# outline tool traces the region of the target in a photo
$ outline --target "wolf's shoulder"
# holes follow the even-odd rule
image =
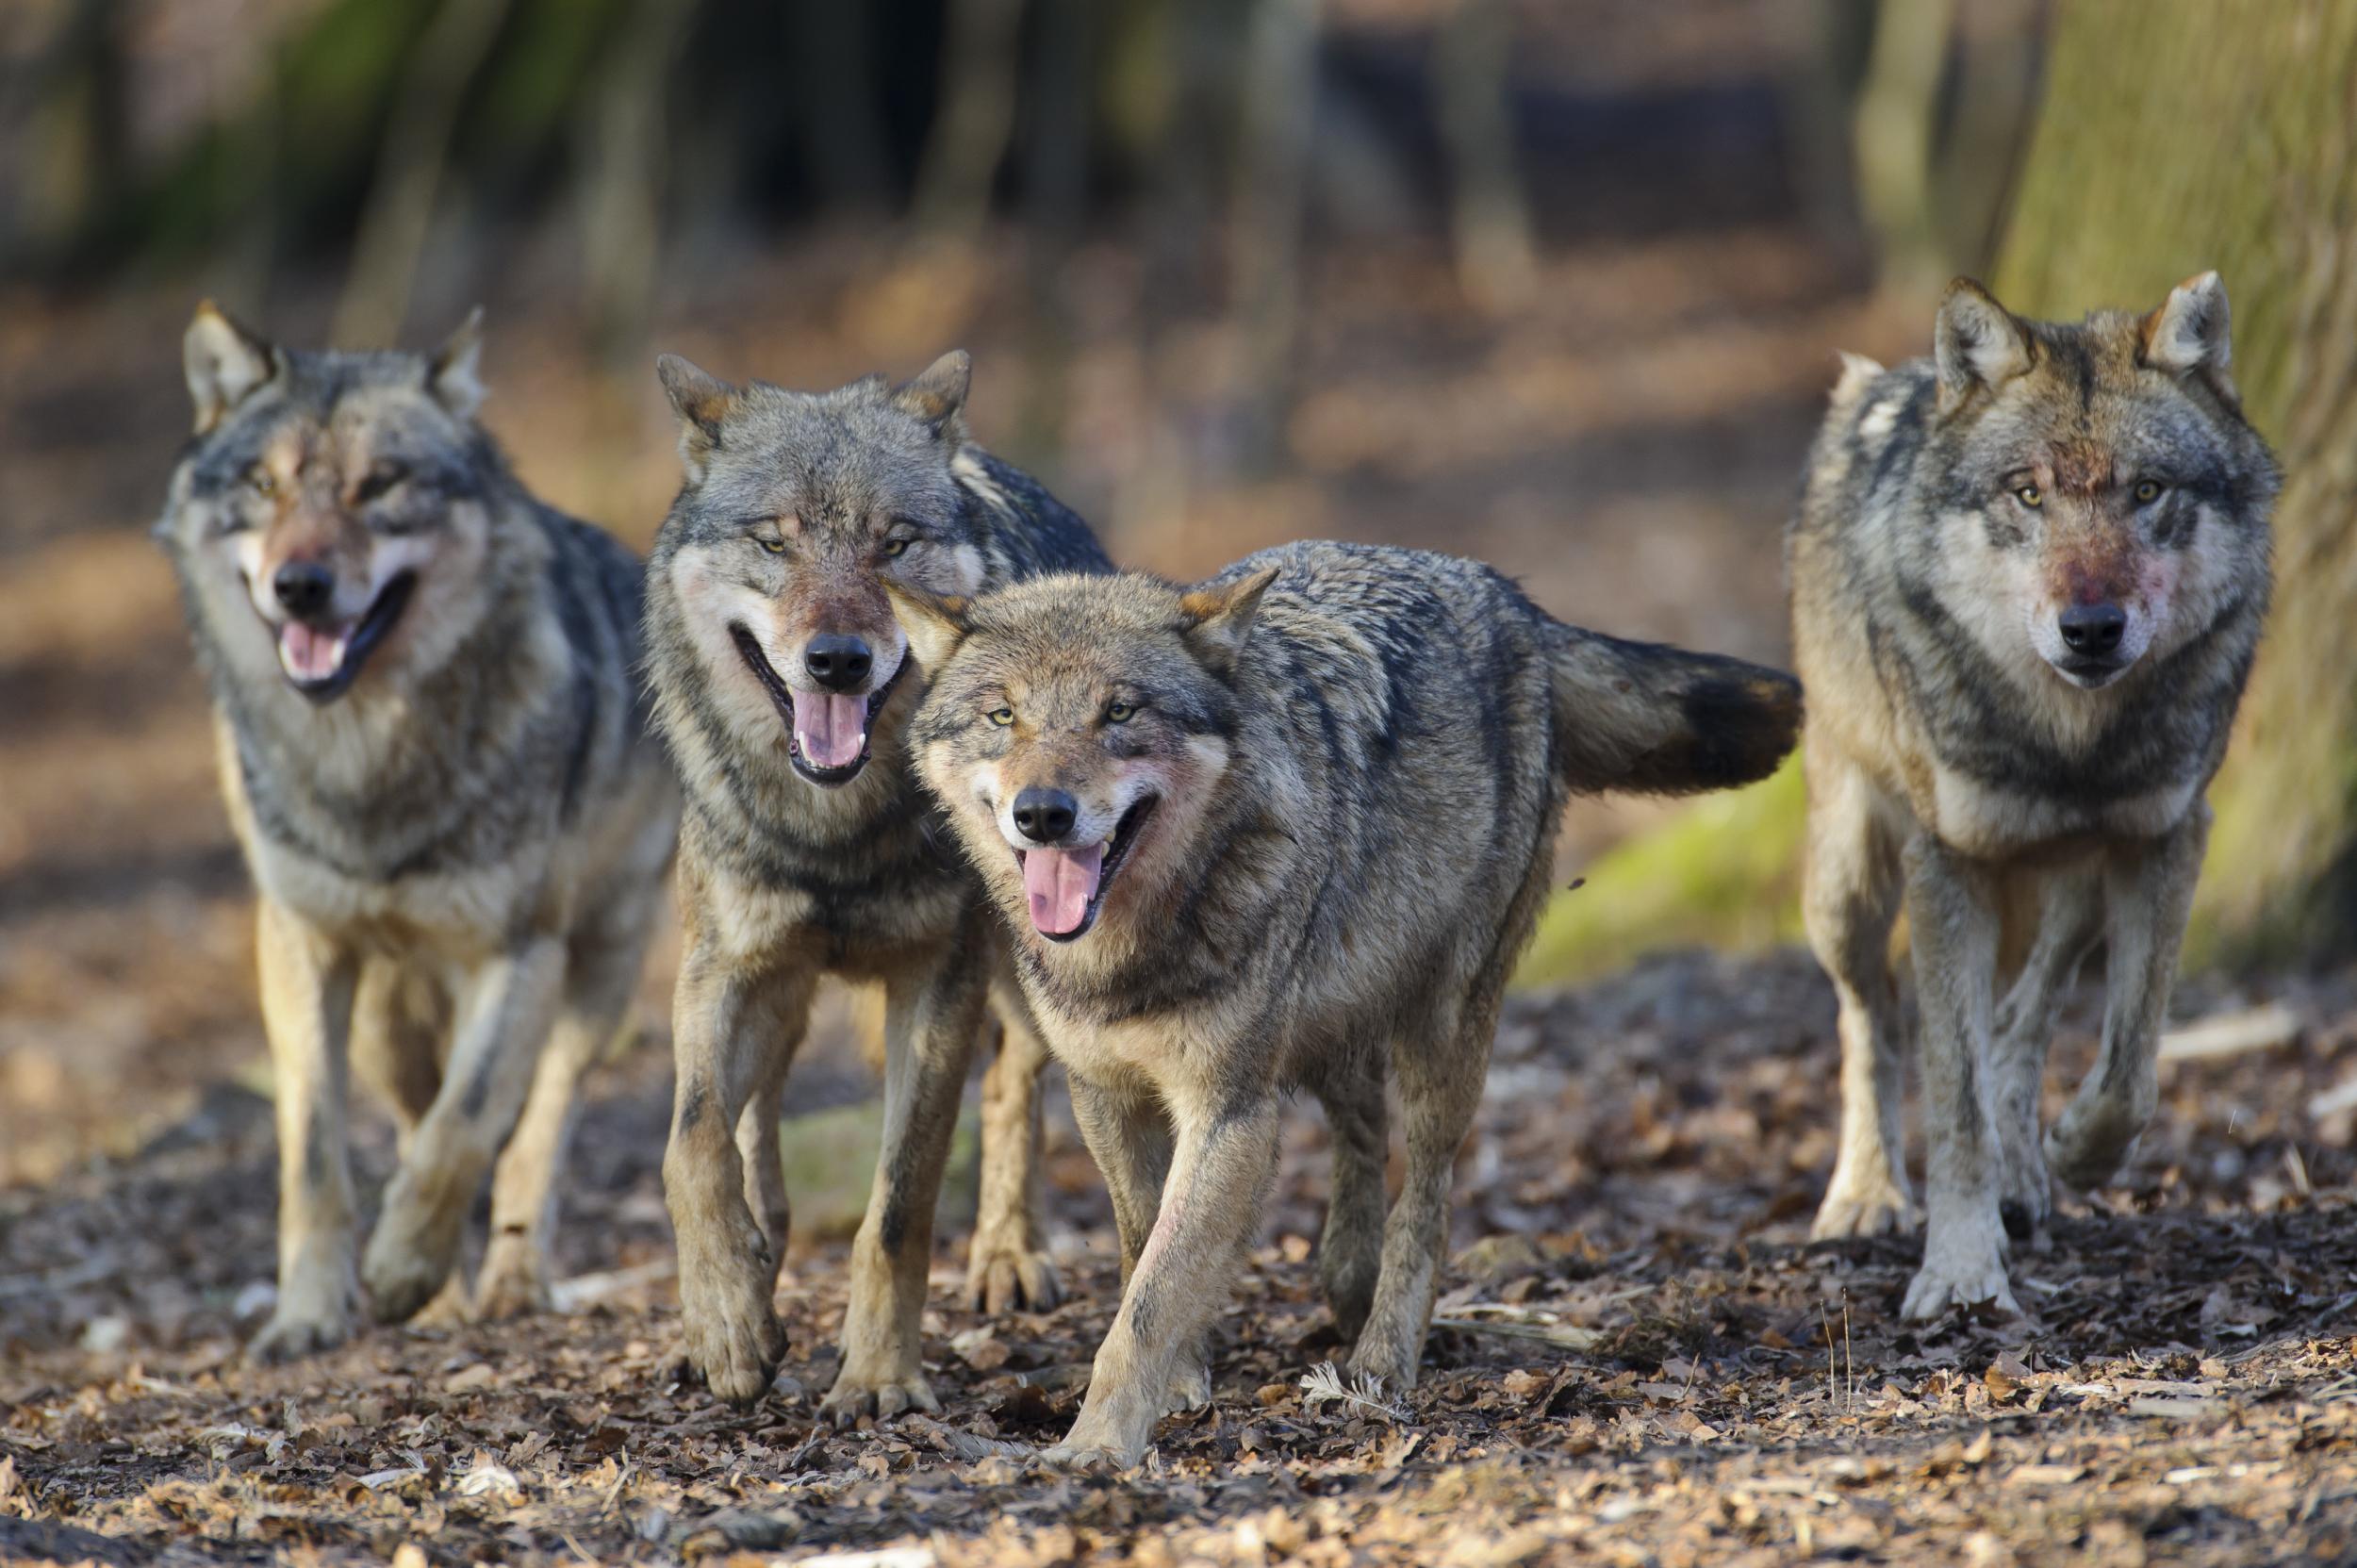
[[[1111,572],[1114,567],[1084,520],[1052,494],[1034,476],[978,446],[968,445],[953,460],[952,472],[972,503],[968,519],[978,536],[976,540],[1002,580],[1063,572],[1095,574]]]

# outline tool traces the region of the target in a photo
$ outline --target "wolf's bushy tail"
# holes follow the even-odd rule
[[[1791,675],[1734,658],[1616,638],[1558,623],[1550,628],[1557,764],[1574,790],[1684,794],[1744,784],[1771,773],[1796,743],[1802,717],[1802,687]]]

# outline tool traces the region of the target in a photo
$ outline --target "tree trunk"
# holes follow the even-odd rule
[[[2275,515],[2276,599],[2237,734],[2211,799],[2217,814],[2197,911],[2194,952],[2236,961],[2311,961],[2349,950],[2357,933],[2357,8],[2332,0],[2283,0],[2226,6],[2207,0],[2081,0],[2059,13],[2045,103],[1997,279],[2000,297],[2025,313],[2072,317],[2102,304],[2149,308],[2183,277],[2217,267],[2233,303],[2234,371],[2251,419],[2276,446],[2287,477]]]

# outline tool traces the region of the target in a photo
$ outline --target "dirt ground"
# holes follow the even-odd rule
[[[1069,1422],[1115,1298],[1113,1234],[1092,1168],[1060,1115],[1050,1143],[1052,1205],[1071,1302],[1054,1312],[989,1320],[963,1309],[959,1235],[942,1238],[926,1339],[942,1411],[837,1433],[816,1420],[842,1304],[840,1244],[802,1252],[780,1293],[794,1345],[776,1393],[742,1416],[660,1378],[677,1315],[657,1175],[668,1073],[653,1050],[608,1067],[597,1083],[561,1225],[569,1312],[515,1326],[372,1330],[340,1351],[289,1369],[246,1368],[237,1345],[268,1301],[272,1205],[267,1104],[227,1084],[137,1152],[0,1198],[0,1560],[381,1561],[414,1545],[430,1562],[768,1559],[891,1547],[888,1563],[1728,1561],[2347,1561],[2357,1548],[2357,1228],[2349,1225],[2353,1113],[2309,1106],[2357,1068],[2357,976],[2283,990],[2304,1027],[2291,1045],[2167,1068],[2160,1121],[2118,1185],[2072,1205],[2015,1269],[2029,1322],[1897,1322],[1910,1245],[1805,1245],[1805,1222],[1830,1163],[1830,996],[1803,955],[1747,961],[1673,955],[1591,987],[1511,1006],[1478,1128],[1460,1163],[1456,1260],[1418,1388],[1371,1400],[1319,1400],[1302,1379],[1338,1351],[1309,1262],[1324,1179],[1323,1129],[1298,1110],[1269,1231],[1224,1322],[1211,1408],[1165,1420],[1147,1464],[1124,1477],[1054,1475],[1028,1457]],[[2055,1101],[2092,1054],[2095,998],[2080,998],[2058,1048]],[[2253,998],[2195,992],[2188,1009],[2233,1012]],[[383,1136],[363,1146],[371,1183],[390,1162]]]

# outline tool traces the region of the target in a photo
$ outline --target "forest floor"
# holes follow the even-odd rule
[[[1069,1304],[992,1319],[964,1309],[957,1220],[939,1245],[926,1353],[943,1411],[835,1431],[816,1419],[843,1301],[840,1241],[799,1249],[779,1295],[794,1344],[775,1392],[743,1415],[662,1379],[677,1313],[657,1173],[668,1073],[652,1050],[601,1070],[560,1222],[568,1312],[513,1325],[369,1330],[344,1348],[290,1368],[249,1368],[238,1346],[268,1302],[273,1198],[267,1102],[227,1083],[139,1150],[0,1197],[0,1560],[413,1562],[747,1560],[884,1550],[868,1563],[1269,1562],[2090,1562],[2347,1561],[2357,1548],[2357,1226],[2351,1223],[2352,1110],[2316,1100],[2357,1070],[2357,977],[2282,988],[2299,1032],[2275,1048],[2167,1065],[2159,1120],[2117,1185],[2071,1204],[2013,1270],[2028,1320],[1898,1321],[1911,1243],[1805,1244],[1805,1224],[1829,1164],[1835,1065],[1829,994],[1804,955],[1668,956],[1602,983],[1510,1005],[1478,1127],[1460,1163],[1454,1264],[1419,1386],[1376,1403],[1319,1401],[1302,1379],[1339,1352],[1310,1261],[1326,1166],[1321,1123],[1296,1110],[1270,1228],[1222,1323],[1211,1407],[1165,1419],[1146,1465],[1121,1477],[1055,1474],[1030,1457],[1070,1421],[1116,1297],[1111,1225],[1094,1173],[1061,1113],[1051,1119],[1049,1194]],[[2061,1032],[2051,1111],[2092,1053],[2097,999],[2083,993]],[[2256,998],[2194,991],[2185,1011],[2239,1013]],[[382,1132],[362,1145],[371,1192],[390,1160]]]

